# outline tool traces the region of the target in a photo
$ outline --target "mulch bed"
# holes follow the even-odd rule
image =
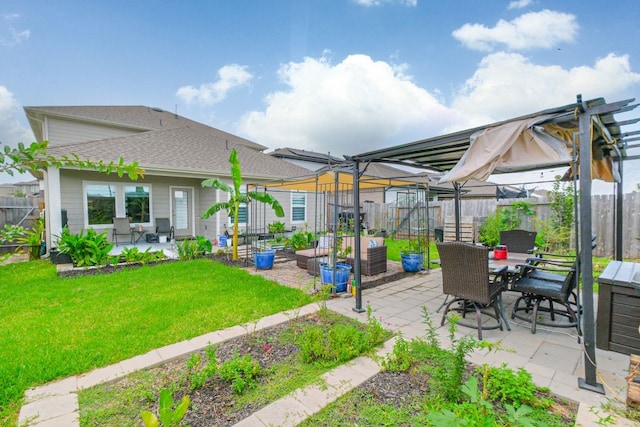
[[[185,424],[192,427],[231,426],[247,417],[272,402],[264,401],[245,405],[238,403],[238,397],[233,391],[229,383],[214,375],[204,386],[189,393],[191,406],[184,420]],[[266,370],[276,364],[285,362],[300,353],[296,345],[279,343],[279,335],[291,326],[290,321],[241,337],[224,342],[217,347],[216,353],[218,363],[222,363],[239,355],[248,354],[259,363],[262,369]],[[430,392],[428,376],[404,372],[382,372],[363,383],[358,389],[371,395],[381,404],[400,406]],[[179,359],[151,369],[152,375],[156,378],[164,378],[175,381],[186,371],[186,359]],[[568,402],[558,403],[553,412],[564,414],[568,425],[573,423],[578,406]],[[316,324],[321,320],[317,313],[295,319],[296,325]],[[134,383],[128,377],[107,386],[124,390],[133,387]],[[178,392],[174,397],[177,401],[183,397]],[[157,406],[147,409],[157,413]],[[158,384],[159,388],[167,386]],[[266,380],[263,378],[257,382]]]

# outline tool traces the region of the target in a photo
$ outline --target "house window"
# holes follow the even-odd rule
[[[112,219],[116,214],[116,190],[115,185],[103,184],[90,184],[86,186],[86,194],[87,216],[88,225],[112,224],[113,220]]]
[[[248,211],[247,204],[245,203],[240,203],[238,210],[238,224],[241,225],[246,225],[248,220]],[[229,224],[233,226],[234,219],[233,215],[229,216]]]
[[[126,214],[131,220],[132,222],[139,223],[150,223],[150,214],[149,210],[150,204],[150,190],[149,186],[142,185],[140,186],[124,186],[124,198]]]
[[[129,217],[132,224],[151,226],[152,215],[151,210],[151,184],[135,185],[114,183],[84,182],[85,227],[98,226],[112,226],[113,217]]]
[[[306,193],[302,192],[294,192],[291,196],[291,214],[292,222],[306,222]]]

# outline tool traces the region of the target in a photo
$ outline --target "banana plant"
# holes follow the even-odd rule
[[[141,416],[145,427],[159,427],[161,422],[163,427],[175,427],[179,426],[189,407],[191,401],[186,394],[173,410],[174,401],[171,392],[167,389],[161,389],[160,394],[159,401],[158,416],[148,411],[142,411]]]
[[[284,209],[277,199],[268,193],[258,192],[253,191],[245,193],[241,192],[243,180],[240,163],[236,149],[232,149],[229,159],[231,166],[231,175],[233,183],[233,187],[217,179],[209,179],[202,182],[202,187],[213,187],[229,194],[229,200],[225,202],[218,202],[213,204],[202,214],[202,218],[206,219],[222,210],[226,210],[229,216],[233,218],[233,235],[232,240],[233,258],[234,262],[238,260],[238,230],[239,222],[238,215],[241,204],[248,204],[253,200],[270,205],[274,211],[277,217],[284,217]]]

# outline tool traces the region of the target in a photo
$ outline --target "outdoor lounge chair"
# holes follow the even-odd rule
[[[380,237],[363,237],[360,238],[360,260],[361,274],[368,276],[379,274],[387,271],[387,248],[384,244],[384,238]],[[353,248],[354,237],[345,237],[343,240],[343,247],[350,246]],[[346,257],[346,263],[354,267],[355,261],[355,254],[353,252]]]
[[[519,253],[533,253],[535,246],[535,240],[538,233],[525,230],[515,229],[517,230],[512,230],[500,231],[500,244],[507,246],[507,250],[510,252]]]
[[[460,313],[462,318],[458,325],[474,328],[478,330],[478,338],[482,341],[482,329],[503,329],[503,320],[509,331],[510,328],[503,310],[501,296],[507,285],[507,266],[501,266],[490,274],[488,254],[488,248],[468,243],[453,241],[455,242],[440,242],[436,243],[440,255],[443,283],[443,293],[456,297],[446,305],[441,322],[443,326],[449,312],[454,311]],[[476,324],[466,323],[464,319],[468,313],[475,311]],[[495,324],[483,324],[482,319],[483,313],[495,320]],[[486,308],[493,308],[493,313],[482,310]]]
[[[113,223],[112,238],[115,242],[116,246],[118,245],[118,236],[128,236],[130,244],[133,244],[134,238],[134,230],[131,226],[130,221],[128,217],[113,217]]]
[[[170,223],[169,218],[155,218],[156,225],[156,229],[155,233],[159,236],[164,234],[168,236],[168,240],[171,241],[174,237],[174,227]]]

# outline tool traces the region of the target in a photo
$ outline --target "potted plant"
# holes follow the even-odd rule
[[[422,268],[424,257],[424,250],[427,244],[426,237],[419,237],[414,239],[410,239],[405,246],[401,246],[401,258],[403,270],[406,272],[419,272]]]
[[[338,262],[339,258],[343,260],[351,253],[351,247],[349,246],[339,251],[333,250],[326,263],[320,263],[320,268],[322,283],[325,284],[331,284],[335,289],[335,293],[346,292],[347,290],[347,286],[350,276],[351,270],[351,266],[345,262]],[[341,239],[339,239],[336,246],[341,247]]]
[[[257,270],[258,269],[264,270],[273,268],[275,257],[275,249],[266,248],[260,251],[254,252],[254,259]]]

